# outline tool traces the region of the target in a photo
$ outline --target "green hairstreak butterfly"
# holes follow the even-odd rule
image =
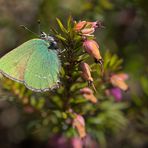
[[[33,91],[38,92],[47,91],[54,88],[58,87],[59,79],[59,73],[61,65],[60,62],[56,48],[56,43],[53,37],[49,36],[43,32],[42,32],[39,38],[32,39],[24,43],[18,47],[14,49],[5,55],[0,59],[0,73],[1,73],[5,76],[11,79],[24,84],[27,88],[32,90]]]

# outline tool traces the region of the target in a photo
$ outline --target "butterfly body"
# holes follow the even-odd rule
[[[47,91],[56,87],[58,87],[59,78],[60,62],[57,51],[54,48],[54,44],[56,43],[51,36],[49,39],[49,37],[44,35],[40,38],[42,39],[32,39],[24,43],[18,47],[8,53],[3,57],[0,60],[0,73],[11,79],[22,83],[28,88],[34,91],[38,92]]]

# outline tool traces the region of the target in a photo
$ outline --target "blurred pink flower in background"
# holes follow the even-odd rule
[[[116,100],[117,102],[122,100],[122,94],[121,89],[117,88],[118,87],[114,87],[110,89],[109,90],[110,94],[115,98],[115,102]]]
[[[83,141],[81,138],[77,137],[69,138],[65,137],[62,135],[56,135],[50,138],[49,139],[48,143],[47,148],[84,148],[82,147],[91,148],[98,148],[98,144],[88,135]]]
[[[81,139],[79,137],[75,137],[71,139],[71,143],[73,148],[83,148],[83,144]]]
[[[52,137],[51,137],[48,142],[47,148],[73,148],[71,145],[71,144],[68,138],[65,137],[61,135],[56,135]]]
[[[110,81],[113,86],[116,87],[117,87],[124,91],[127,91],[129,87],[128,86],[125,82],[125,80],[129,79],[128,78],[128,75],[124,73],[120,73],[118,74],[114,74],[110,77]]]

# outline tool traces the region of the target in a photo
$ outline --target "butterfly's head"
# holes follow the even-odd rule
[[[40,38],[49,42],[52,43],[52,44],[55,48],[57,45],[57,44],[53,37],[48,35],[44,32],[41,32]]]
[[[48,36],[45,32],[41,32],[40,37],[41,39],[46,40],[47,40]]]

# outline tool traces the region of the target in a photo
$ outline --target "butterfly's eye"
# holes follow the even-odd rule
[[[53,42],[52,42],[55,47],[57,46],[57,42],[55,41]]]
[[[55,41],[51,42],[50,48],[51,47],[52,47],[56,49],[58,48],[57,43],[58,42]]]

